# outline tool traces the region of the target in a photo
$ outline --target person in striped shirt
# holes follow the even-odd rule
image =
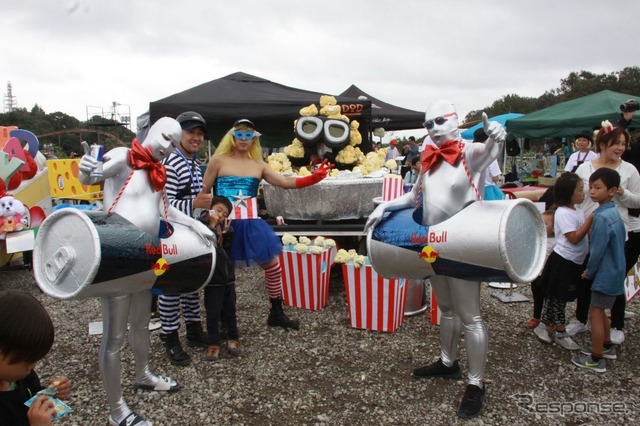
[[[206,122],[200,114],[191,110],[178,115],[177,120],[182,128],[182,135],[181,142],[173,153],[163,161],[166,168],[167,181],[165,187],[168,200],[171,205],[191,217],[195,217],[196,210],[209,208],[211,201],[211,194],[202,192],[202,173],[195,159],[200,148],[204,142],[207,132]],[[178,332],[180,325],[180,312],[184,316],[187,345],[191,347],[201,347],[206,348],[208,344],[207,336],[202,327],[198,292],[172,296],[161,295],[158,299],[158,309],[162,328],[160,336],[170,361],[176,365],[188,365],[191,361],[190,355],[183,349]]]

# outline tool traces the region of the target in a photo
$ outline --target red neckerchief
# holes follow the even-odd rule
[[[440,148],[429,145],[425,148],[421,157],[422,172],[425,172],[438,163],[442,159],[452,165],[456,163],[460,157],[461,153],[460,147],[458,141],[447,141]]]
[[[166,171],[164,165],[154,159],[149,150],[144,147],[134,138],[132,142],[132,146],[130,152],[130,160],[133,169],[145,169],[149,171],[151,182],[156,191],[160,191],[163,189],[166,182]]]

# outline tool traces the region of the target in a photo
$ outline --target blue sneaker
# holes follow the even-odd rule
[[[596,362],[592,359],[591,355],[582,354],[578,354],[573,356],[571,360],[573,364],[581,368],[588,369],[600,373],[606,372],[606,363],[603,357]]]

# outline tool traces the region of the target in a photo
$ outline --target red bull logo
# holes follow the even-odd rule
[[[158,255],[162,256],[167,255],[178,255],[178,248],[176,244],[169,245],[162,243],[156,247],[151,244],[147,243],[145,245],[145,250],[146,254],[151,255]]]
[[[170,269],[170,265],[168,264],[164,258],[159,258],[152,266],[152,271],[153,269],[155,276],[159,276],[163,275],[166,271]]]
[[[439,256],[439,253],[434,250],[431,246],[425,246],[419,256],[422,259],[429,263],[434,263]]]
[[[434,232],[430,232],[425,235],[420,235],[413,233],[411,236],[411,243],[417,245],[424,244],[439,243],[443,243],[447,242],[447,231],[442,231],[438,233]]]

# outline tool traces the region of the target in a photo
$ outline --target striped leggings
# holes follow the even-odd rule
[[[184,294],[177,296],[166,296],[162,295],[158,297],[158,308],[162,329],[162,334],[169,334],[178,330],[180,326],[180,311],[181,307],[184,316],[185,322],[201,322],[199,299],[199,292]]]

